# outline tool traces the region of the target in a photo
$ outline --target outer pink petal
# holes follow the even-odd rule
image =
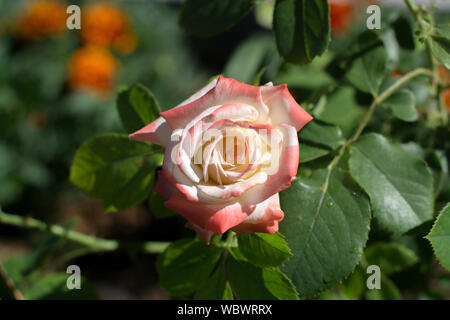
[[[242,103],[256,106],[264,109],[265,107],[262,100],[261,91],[259,87],[244,84],[233,79],[220,76],[217,81],[216,86],[198,99],[161,113],[161,116],[165,118],[169,125],[172,129],[183,128],[197,116],[209,108],[219,105]]]
[[[257,205],[253,213],[245,220],[240,224],[231,229],[238,233],[247,233],[260,232],[272,234],[278,231],[278,222],[284,218],[284,214],[280,207],[279,194],[277,193],[265,201]]]
[[[306,124],[314,118],[306,112],[295,100],[290,93],[286,84],[276,86],[260,86],[264,103],[269,106],[270,117],[273,125],[277,125],[284,123],[294,126],[298,132]]]
[[[176,108],[190,103],[202,97],[203,96],[216,86],[218,79],[213,79],[215,80],[210,81],[207,85],[198,91],[187,99],[182,102],[175,107]]]
[[[178,213],[186,218],[189,222],[209,231],[220,234],[239,224],[243,221],[252,213],[256,206],[250,206],[244,207],[239,202],[231,203],[227,205],[209,204],[190,201],[180,194],[174,193],[169,200],[165,202],[166,207]]]
[[[278,221],[274,221],[270,223],[260,223],[256,224],[246,223],[245,222],[231,229],[235,232],[241,234],[255,233],[256,232],[263,233],[272,234],[276,233],[279,229],[279,225]]]
[[[187,223],[186,223],[185,227],[189,228],[195,231],[199,236],[203,238],[208,245],[209,245],[210,241],[211,238],[214,233],[210,231],[204,229],[196,225],[189,222]]]
[[[129,135],[131,139],[142,141],[147,141],[164,146],[166,146],[168,141],[170,138],[172,131],[165,119],[161,117],[139,130]],[[200,98],[216,86],[217,79],[212,81],[193,95],[174,108],[172,110],[196,100]]]
[[[160,117],[154,121],[141,129],[129,135],[130,139],[141,141],[146,141],[163,146],[166,146],[170,138],[172,131],[164,118]]]

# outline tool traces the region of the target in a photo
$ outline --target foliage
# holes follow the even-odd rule
[[[330,38],[329,4],[326,0],[276,0],[273,4],[273,34],[255,35],[240,43],[222,71],[227,76],[258,85],[265,82],[286,83],[298,101],[315,119],[300,132],[300,169],[290,187],[280,193],[281,208],[285,214],[278,233],[270,235],[260,233],[215,235],[208,246],[198,237],[173,241],[158,257],[157,269],[161,286],[174,297],[200,299],[370,299],[401,299],[406,292],[419,296],[432,296],[434,289],[425,280],[420,288],[405,284],[404,278],[413,279],[430,276],[438,268],[431,260],[432,249],[442,268],[450,269],[450,180],[449,176],[450,136],[448,113],[441,95],[448,86],[438,74],[440,65],[450,68],[449,26],[438,23],[432,10],[417,7],[411,0],[404,0],[411,14],[383,12],[382,30],[367,30],[364,23],[357,24],[344,38]],[[176,215],[163,206],[164,199],[151,191],[165,150],[149,143],[130,140],[125,134],[114,133],[98,135],[84,142],[75,154],[70,174],[70,181],[90,196],[101,199],[106,211],[122,210],[144,203],[158,220]],[[227,30],[246,17],[260,1],[187,0],[180,11],[178,23],[190,36],[211,37]],[[4,261],[2,265],[9,277],[26,298],[70,297],[70,293],[62,290],[63,275],[57,273],[41,278],[36,276],[43,260],[58,243],[54,238],[44,249],[37,249],[27,256]],[[130,133],[153,121],[169,104],[156,101],[163,89],[148,81],[150,89],[141,83],[119,89],[117,111],[125,132]],[[381,290],[367,288],[368,268],[372,264],[381,268]],[[41,83],[47,89],[38,93],[53,96],[57,83]],[[1,87],[11,93],[11,101],[17,98],[16,88]],[[128,84],[136,82],[130,74],[122,80]],[[141,65],[143,60],[136,58],[132,65]],[[15,162],[6,155],[0,161]],[[0,291],[9,287],[0,281]],[[184,73],[182,64],[176,75]],[[92,297],[88,287],[85,295]],[[424,245],[424,237],[431,242]]]

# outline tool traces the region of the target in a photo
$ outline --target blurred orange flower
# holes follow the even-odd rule
[[[55,0],[29,0],[23,11],[17,20],[16,29],[19,36],[28,40],[39,40],[47,36],[51,36],[60,34],[66,29],[66,20],[67,16],[66,11],[67,6],[63,1]]]
[[[372,4],[378,3],[378,0],[329,0],[330,10],[330,18],[331,30],[334,35],[340,36],[344,35],[348,32],[351,25],[357,18],[357,13],[365,11],[366,7]]]
[[[446,89],[448,90],[445,90],[443,94],[445,96],[443,97],[445,105],[449,112],[450,112],[450,89]]]
[[[442,82],[449,84],[450,84],[450,74],[449,70],[445,67],[443,66],[439,66],[438,71],[439,77],[440,77]]]
[[[334,35],[342,35],[348,32],[349,27],[354,19],[356,11],[352,0],[329,0],[330,10],[330,19],[331,29]]]
[[[442,79],[440,80],[446,84],[450,84],[450,73],[448,69],[443,66],[440,66],[438,70],[439,76]],[[443,99],[446,107],[450,112],[450,89],[446,89],[443,93]]]
[[[137,44],[137,40],[135,35],[132,30],[128,17],[120,8],[113,4],[112,3],[94,3],[83,10],[82,25],[81,31],[83,39],[85,43],[109,48],[111,47],[123,54],[129,54],[134,50]]]
[[[110,92],[114,85],[119,65],[118,60],[106,49],[102,47],[92,46],[86,46],[86,47],[79,49],[73,53],[69,60],[68,67],[68,82],[70,87],[75,90],[85,90],[105,95]]]

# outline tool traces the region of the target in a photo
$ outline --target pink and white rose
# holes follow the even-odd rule
[[[299,148],[297,132],[313,118],[297,104],[285,85],[274,86],[270,83],[263,86],[255,86],[244,84],[233,79],[220,77],[174,108],[161,113],[161,117],[129,136],[133,139],[151,142],[166,147],[164,162],[154,191],[167,198],[165,205],[170,209],[184,216],[188,221],[187,226],[193,229],[208,242],[213,233],[221,234],[230,229],[238,233],[262,232],[272,234],[278,231],[278,223],[283,219],[284,214],[280,207],[279,192],[289,187],[297,172],[299,160]]]

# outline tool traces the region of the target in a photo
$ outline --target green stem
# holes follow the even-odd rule
[[[409,10],[413,16],[417,23],[419,27],[425,34],[425,45],[427,54],[430,64],[430,68],[432,71],[432,85],[435,96],[438,102],[438,106],[440,113],[440,117],[444,126],[448,123],[448,114],[445,106],[442,102],[441,95],[442,91],[439,82],[438,66],[436,63],[432,53],[432,47],[431,40],[429,36],[430,33],[433,29],[433,21],[431,27],[426,24],[424,26],[424,22],[419,11],[419,9],[413,1],[414,0],[404,0]]]
[[[331,172],[339,161],[347,147],[358,139],[370,120],[377,106],[378,106],[388,98],[406,83],[411,80],[411,79],[420,75],[426,75],[430,77],[433,76],[431,71],[427,69],[423,68],[418,68],[406,74],[388,88],[380,95],[376,97],[366,113],[363,118],[360,124],[355,132],[342,146],[335,157],[333,159],[328,166],[328,174],[325,181],[324,185],[322,187],[325,191],[328,187],[328,183],[331,176]]]
[[[409,81],[414,78],[420,75],[425,75],[431,77],[433,77],[433,73],[429,70],[425,68],[418,68],[408,73],[403,76],[391,86],[387,89],[376,99],[376,103],[379,104],[386,100],[389,97],[402,86]]]
[[[418,8],[415,3],[411,0],[405,0],[405,2],[410,11],[413,15],[416,20],[418,20]]]
[[[412,79],[420,75],[426,75],[432,77],[433,75],[431,71],[427,69],[423,68],[418,68],[406,74],[397,81],[382,93],[382,94],[375,98],[369,109],[364,116],[361,122],[354,135],[347,141],[346,145],[347,145],[357,140],[367,125],[373,114],[377,106],[378,106],[388,98],[406,83]]]
[[[127,242],[121,242],[117,240],[99,238],[71,230],[68,230],[58,225],[49,225],[41,221],[29,217],[25,218],[14,214],[8,214],[0,210],[0,223],[10,225],[47,232],[59,237],[75,242],[91,249],[94,251],[109,251],[126,250],[135,251],[148,254],[157,254],[163,252],[170,243],[168,242],[145,242],[141,243]]]
[[[227,237],[225,241],[225,245],[228,249],[229,248],[233,246],[233,242],[235,238],[235,234],[234,232],[230,230],[227,235]]]

